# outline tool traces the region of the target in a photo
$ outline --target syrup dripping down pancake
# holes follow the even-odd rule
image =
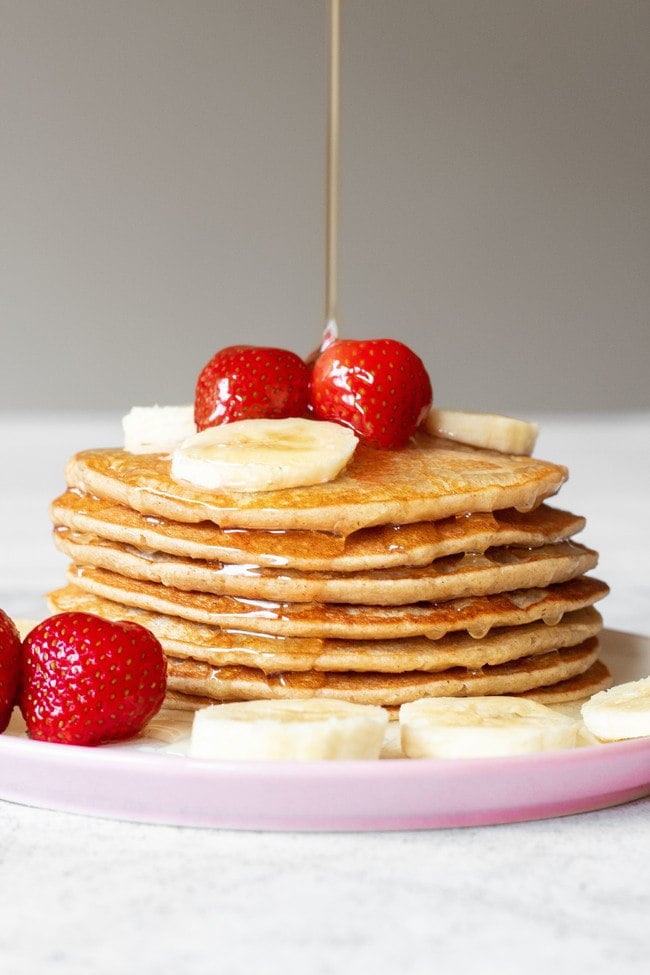
[[[260,670],[267,674],[282,672],[374,671],[393,674],[414,671],[442,671],[459,666],[474,669],[506,662],[580,644],[599,633],[602,627],[601,615],[592,607],[566,614],[558,624],[549,625],[539,621],[516,627],[498,627],[479,640],[462,631],[444,636],[435,641],[422,637],[388,640],[364,640],[293,637],[278,637],[235,630],[226,630],[130,607],[94,596],[70,586],[49,595],[49,604],[55,612],[73,610],[91,613],[115,620],[128,619],[147,627],[159,639],[167,656],[200,660],[216,667],[243,666]]]
[[[583,700],[611,685],[611,676],[607,668],[600,660],[597,660],[583,672],[548,685],[544,685],[517,693],[511,693],[507,696],[527,698],[549,706],[562,705]],[[186,692],[175,687],[168,689],[164,705],[172,710],[193,711],[218,703],[215,699],[204,694]],[[399,714],[399,705],[384,705],[392,719],[397,719]],[[398,750],[390,757],[397,757]]]
[[[244,667],[215,667],[197,660],[168,658],[168,687],[172,690],[210,698],[215,701],[325,697],[344,699],[352,702],[394,707],[423,697],[440,696],[467,696],[522,693],[560,683],[585,673],[597,661],[598,639],[592,638],[579,646],[475,670],[460,668],[434,673],[415,671],[396,674],[347,672],[343,673],[289,672],[267,675],[260,671]]]
[[[75,489],[66,492],[51,504],[53,525],[153,552],[162,552],[181,557],[216,562],[291,568],[303,571],[353,572],[407,565],[418,566],[426,565],[439,558],[463,552],[483,552],[488,548],[510,546],[534,547],[569,539],[584,528],[584,518],[544,505],[529,513],[513,510],[458,515],[438,521],[401,525],[384,525],[358,531],[346,537],[318,531],[271,531],[222,528],[208,521],[191,524],[145,515],[119,504],[90,496]]]
[[[261,600],[245,600],[177,589],[159,584],[128,578],[99,568],[72,565],[68,572],[68,580],[73,586],[93,595],[128,606],[226,629],[238,629],[283,636],[368,639],[389,639],[419,636],[437,639],[449,632],[465,630],[475,637],[483,637],[494,627],[515,626],[539,620],[552,624],[558,623],[565,613],[592,605],[609,593],[606,584],[594,578],[584,576],[544,588],[530,588],[484,596],[467,597],[440,602],[385,606],[308,603],[277,603]]]
[[[145,554],[140,550],[60,528],[55,530],[55,545],[78,565],[90,565],[133,578],[182,589],[248,598],[298,602],[344,602],[350,604],[397,605],[429,600],[435,601],[523,588],[542,587],[577,577],[597,565],[597,553],[579,544],[568,541],[533,549],[495,548],[483,553],[470,553],[437,560],[429,566],[399,568],[351,574],[321,573],[299,573],[294,570],[277,570],[183,559],[161,553]]]

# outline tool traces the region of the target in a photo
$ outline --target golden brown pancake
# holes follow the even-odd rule
[[[529,698],[543,704],[550,705],[561,704],[566,702],[584,700],[597,692],[611,686],[611,675],[606,665],[601,660],[596,660],[587,670],[572,677],[547,686],[542,686],[522,693],[518,696]]]
[[[406,567],[351,574],[311,573],[189,560],[160,553],[146,554],[131,547],[58,528],[55,532],[55,545],[78,565],[90,565],[126,576],[178,588],[246,598],[301,602],[338,602],[380,605],[397,605],[429,600],[443,600],[522,588],[543,587],[576,577],[597,566],[597,553],[571,541],[531,549],[495,548],[483,553],[471,553],[440,559],[426,567]]]
[[[360,445],[346,470],[332,481],[322,485],[254,493],[208,492],[171,479],[169,455],[134,455],[118,449],[85,451],[72,458],[66,469],[67,484],[94,496],[115,502],[144,514],[189,523],[210,521],[224,528],[319,530],[345,535],[367,526],[434,521],[459,514],[513,508],[530,511],[558,490],[567,477],[566,468],[545,461],[477,449],[419,434],[402,451],[376,450]]]
[[[73,565],[68,572],[69,583],[91,594],[129,606],[227,629],[242,629],[274,635],[335,638],[386,639],[419,636],[437,639],[449,632],[465,630],[478,639],[497,626],[516,626],[539,620],[552,624],[558,623],[565,613],[592,605],[609,592],[605,583],[587,576],[543,588],[533,588],[478,597],[469,597],[435,603],[430,601],[393,607],[380,606],[307,603],[276,603],[259,600],[246,600],[184,590],[129,578],[101,569]]]
[[[587,670],[582,673],[550,685],[507,696],[524,697],[550,706],[572,702],[579,702],[604,689],[611,685],[611,675],[608,669],[600,660],[596,660]],[[176,689],[168,689],[165,700],[165,706],[173,710],[192,711],[218,703],[212,698],[204,695],[185,693]],[[396,720],[399,715],[399,706],[385,706],[391,719]]]
[[[224,529],[210,522],[191,524],[145,515],[110,501],[92,497],[77,490],[69,490],[51,504],[51,514],[54,525],[154,552],[162,552],[185,558],[312,571],[348,572],[407,565],[426,565],[438,558],[462,552],[482,552],[489,548],[515,545],[533,547],[568,539],[583,529],[585,519],[544,505],[531,512],[501,511],[458,515],[438,521],[401,525],[383,525],[360,530],[344,538],[327,532]]]
[[[52,610],[80,609],[110,618],[143,622],[160,640],[169,662],[168,705],[193,708],[215,701],[322,696],[382,705],[395,712],[400,704],[424,696],[502,694],[542,695],[548,701],[573,700],[605,685],[609,675],[597,659],[601,618],[592,605],[608,591],[604,583],[583,576],[597,564],[597,553],[570,540],[584,525],[584,519],[541,503],[559,489],[568,474],[564,467],[528,457],[510,456],[418,434],[404,451],[380,451],[360,446],[344,473],[325,485],[249,494],[203,490],[171,479],[169,455],[131,455],[122,450],[90,450],[71,458],[66,471],[69,490],[51,505],[57,547],[71,558],[70,584],[49,596]]]
[[[476,670],[457,668],[436,673],[417,671],[402,673],[353,672],[329,673],[311,671],[265,674],[261,671],[241,666],[214,667],[206,663],[190,659],[168,658],[168,686],[171,690],[210,698],[215,701],[325,697],[344,699],[352,702],[394,706],[423,697],[438,696],[467,696],[520,693],[561,682],[584,673],[595,663],[598,653],[598,640],[592,637],[582,645]]]
[[[93,613],[109,619],[128,619],[147,627],[160,641],[167,655],[180,658],[190,657],[217,667],[235,665],[256,668],[268,674],[284,671],[343,671],[400,673],[410,671],[440,671],[459,666],[475,669],[578,644],[599,633],[602,627],[602,619],[596,609],[590,608],[567,614],[554,627],[539,621],[516,627],[497,628],[480,640],[460,631],[433,641],[423,637],[389,640],[324,639],[299,637],[275,637],[235,630],[225,630],[172,617],[135,609],[96,597],[70,586],[49,595],[50,607],[57,612],[72,610]]]

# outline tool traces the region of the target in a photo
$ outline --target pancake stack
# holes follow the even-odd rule
[[[583,698],[608,685],[609,673],[598,657],[598,635],[603,621],[593,605],[608,592],[605,584],[584,574],[596,566],[597,553],[572,539],[584,526],[584,519],[545,504],[567,478],[566,468],[540,460],[473,448],[419,433],[405,449],[392,451],[359,446],[346,470],[329,484],[249,494],[204,491],[171,479],[169,454],[134,455],[119,449],[85,451],[72,458],[65,473],[69,489],[51,505],[56,546],[71,559],[67,585],[49,595],[51,611],[85,610],[107,618],[139,621],[158,637],[168,658],[168,705],[192,710],[215,702],[255,699],[328,697],[381,705],[395,713],[401,704],[428,696],[516,694],[551,704]]]

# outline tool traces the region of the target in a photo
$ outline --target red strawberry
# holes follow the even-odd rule
[[[4,611],[0,610],[0,733],[5,730],[9,722],[13,708],[17,701],[21,664],[21,640],[14,623]]]
[[[314,415],[319,419],[337,422],[352,428],[364,442],[374,447],[390,449],[404,447],[426,414],[432,402],[432,390],[430,380],[421,359],[401,342],[390,339],[371,340],[340,340],[328,347],[318,358],[313,367],[310,388],[311,403]]]
[[[166,661],[160,643],[148,630],[138,624],[122,621],[110,622],[84,612],[66,612],[49,618],[34,628],[24,641],[22,680],[19,703],[30,735],[34,739],[78,745],[93,745],[125,739],[138,733],[161,707],[166,689]]]
[[[281,349],[240,345],[222,349],[204,366],[197,380],[195,396],[195,420],[198,430],[217,425],[242,419],[300,417],[305,416],[308,408],[309,368],[294,352]]]

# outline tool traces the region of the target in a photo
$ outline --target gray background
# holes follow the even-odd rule
[[[304,354],[316,344],[322,324],[326,3],[318,0],[0,0],[0,408],[127,409],[131,404],[191,402],[196,373],[218,347],[236,342],[287,345]],[[401,336],[426,359],[440,405],[523,413],[546,410],[648,407],[650,206],[650,3],[625,0],[346,0],[344,22],[341,298],[343,331],[349,337]]]

